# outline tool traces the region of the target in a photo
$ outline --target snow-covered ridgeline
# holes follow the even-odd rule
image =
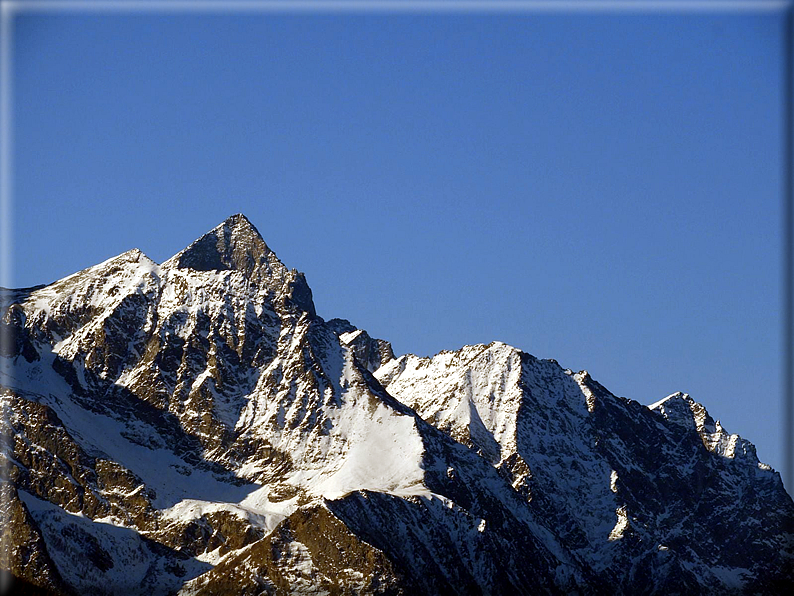
[[[422,358],[409,354],[396,359],[389,344],[342,320],[317,318],[305,278],[282,264],[243,215],[230,218],[160,266],[135,249],[48,286],[8,293],[19,298],[2,319],[13,338],[13,353],[4,355],[3,407],[14,410],[3,422],[14,443],[8,459],[16,487],[9,493],[17,512],[15,532],[35,545],[37,527],[53,552],[52,578],[60,573],[77,591],[101,591],[101,578],[125,587],[146,578],[172,588],[185,580],[184,593],[206,594],[233,577],[236,585],[270,589],[289,584],[315,592],[392,586],[430,594],[476,585],[486,593],[594,589],[608,585],[625,594],[650,585],[659,593],[681,593],[713,586],[733,589],[792,558],[783,527],[793,508],[776,473],[757,461],[752,443],[728,433],[688,396],[678,393],[647,408],[608,392],[584,371],[576,373],[498,342]],[[729,527],[734,551],[758,554],[753,564],[720,548]],[[760,543],[758,529],[742,520],[745,509],[769,527]],[[74,549],[57,537],[64,532],[81,537]],[[176,550],[157,556],[148,539]],[[130,578],[114,578],[126,561],[130,561]],[[81,564],[66,570],[70,557],[81,557]],[[50,564],[40,550],[39,565]],[[93,565],[102,572],[88,579]]]

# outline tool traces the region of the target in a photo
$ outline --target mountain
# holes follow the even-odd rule
[[[2,567],[22,585],[60,594],[578,594],[781,594],[794,583],[794,505],[777,472],[758,461],[752,444],[720,427],[688,394],[674,394],[649,407],[611,394],[584,372],[576,373],[498,342],[422,358],[410,354],[396,357],[390,344],[343,320],[318,317],[304,274],[284,266],[244,215],[234,215],[159,266],[136,249],[46,286],[2,291],[0,359],[2,366]]]

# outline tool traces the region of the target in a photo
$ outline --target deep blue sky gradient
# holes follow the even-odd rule
[[[349,15],[92,15],[20,14],[15,27],[14,286],[47,283],[136,246],[160,263],[234,212],[245,212],[285,264],[305,271],[321,317],[342,317],[393,343],[396,352],[424,354],[497,339],[576,370],[585,369],[614,393],[648,404],[676,390],[689,392],[729,429],[755,442],[761,459],[781,470],[781,197],[781,15]]]

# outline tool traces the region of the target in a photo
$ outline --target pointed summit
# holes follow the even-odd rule
[[[242,272],[250,283],[267,289],[279,295],[285,306],[308,312],[312,317],[316,314],[311,292],[304,275],[296,270],[289,270],[267,245],[254,225],[242,214],[236,214],[229,217],[222,223],[196,240],[183,250],[163,263],[162,268],[190,269],[197,271],[227,271],[232,270]]]
[[[266,264],[272,266],[280,263],[251,222],[242,214],[236,214],[229,217],[222,223],[193,242],[185,249],[167,261],[164,265],[201,271],[222,270],[237,270],[249,275],[261,265]]]

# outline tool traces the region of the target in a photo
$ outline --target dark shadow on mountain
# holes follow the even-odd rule
[[[451,508],[439,500],[416,497],[402,498],[377,492],[359,491],[338,500],[326,502],[326,506],[353,532],[363,540],[384,552],[394,566],[415,588],[417,595],[481,595],[483,577],[495,594],[567,594],[560,586],[554,572],[556,559],[530,531],[525,525],[515,522],[508,533],[461,508]],[[582,592],[589,594],[602,594],[592,586]]]
[[[68,593],[57,591],[42,587],[40,587],[21,577],[16,576],[8,571],[0,569],[0,596],[76,596],[72,593]]]

